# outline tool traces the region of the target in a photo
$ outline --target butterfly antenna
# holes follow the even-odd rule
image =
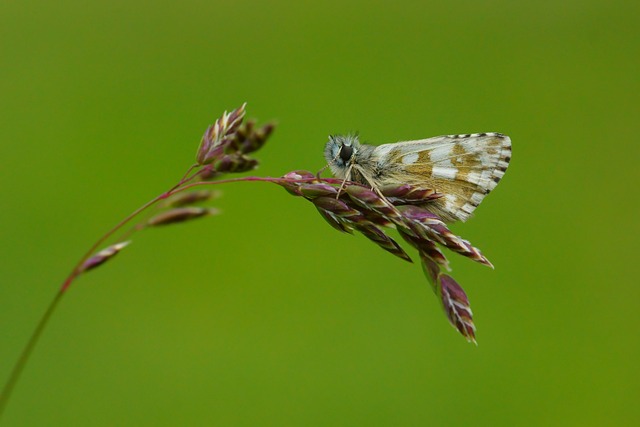
[[[340,154],[339,151],[334,158],[323,167],[316,173],[316,176],[319,180],[321,173],[325,170],[332,164],[336,161]]]

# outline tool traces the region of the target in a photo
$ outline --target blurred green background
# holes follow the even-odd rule
[[[640,39],[638,2],[623,1],[291,2],[212,1],[148,2],[8,1],[0,3],[0,177],[3,183],[0,216],[0,375],[4,381],[34,326],[72,265],[95,239],[133,209],[175,183],[192,162],[201,133],[221,112],[248,101],[249,116],[279,121],[275,135],[261,152],[259,174],[277,176],[294,169],[318,170],[324,164],[322,150],[328,134],[357,130],[373,144],[453,133],[499,131],[512,136],[514,155],[506,177],[469,222],[453,227],[487,254],[496,267],[495,272],[451,253],[454,277],[466,288],[475,314],[479,347],[467,343],[448,324],[419,266],[403,263],[361,238],[335,233],[311,206],[266,183],[231,184],[218,203],[224,214],[207,220],[141,233],[118,259],[78,281],[49,325],[6,410],[4,426],[102,426],[397,426],[630,425],[639,423],[638,238]]]

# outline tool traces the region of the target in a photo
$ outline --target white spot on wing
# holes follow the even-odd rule
[[[440,162],[451,157],[453,145],[452,144],[448,144],[440,146],[434,147],[430,152],[430,160],[435,163]]]
[[[458,170],[453,167],[449,167],[433,166],[432,171],[432,178],[439,178],[443,179],[454,180],[457,174]]]
[[[411,153],[404,156],[403,155],[402,162],[403,164],[408,165],[414,164],[418,159],[419,158],[419,154],[417,153]]]
[[[475,202],[477,206],[483,200],[484,196],[481,194],[477,192],[474,192],[471,197],[471,201]]]
[[[476,172],[478,171],[473,171],[468,174],[467,179],[468,182],[474,184],[479,184],[480,180],[480,173]]]
[[[470,214],[475,210],[475,206],[472,205],[468,203],[465,203],[465,204],[461,209],[467,213]]]

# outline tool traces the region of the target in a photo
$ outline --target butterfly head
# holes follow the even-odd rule
[[[359,140],[357,135],[331,135],[326,145],[324,153],[326,159],[334,175],[338,177],[343,177],[351,164],[352,164],[360,148]]]

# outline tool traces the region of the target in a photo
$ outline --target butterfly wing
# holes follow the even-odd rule
[[[506,171],[511,157],[511,142],[509,137],[498,133],[473,134],[441,136],[422,140],[402,142],[377,146],[373,154],[378,166],[378,173],[375,184],[381,186],[390,184],[405,183],[425,188],[430,188],[445,195],[429,207],[445,221],[467,220],[486,195],[494,189]]]

